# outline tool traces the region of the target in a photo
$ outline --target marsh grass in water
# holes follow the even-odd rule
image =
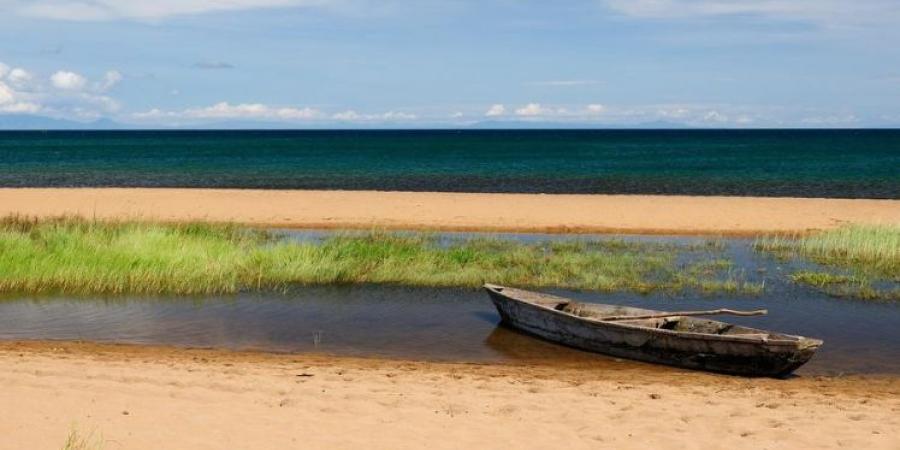
[[[883,286],[900,282],[900,225],[853,225],[805,236],[793,237],[769,237],[758,239],[753,246],[757,250],[771,253],[781,258],[805,258],[822,265],[845,271],[842,275],[825,271],[802,270],[790,275],[793,281],[815,287],[833,295],[857,297],[867,299],[900,299],[900,288]]]
[[[693,289],[705,292],[759,293],[761,285],[747,282],[717,257],[717,245],[707,243],[698,247],[614,240],[582,240],[530,243],[488,238],[457,239],[442,245],[436,235],[417,233],[394,233],[376,232],[334,235],[319,242],[291,242],[267,233],[229,225],[193,224],[165,224],[130,222],[113,223],[66,219],[38,221],[9,217],[0,224],[0,292],[13,293],[130,294],[204,294],[231,293],[253,289],[286,289],[293,285],[314,285],[376,283],[422,286],[477,287],[487,281],[526,287],[555,287],[604,291],[625,290],[640,292]],[[682,252],[696,252],[701,259],[685,269],[675,261]]]

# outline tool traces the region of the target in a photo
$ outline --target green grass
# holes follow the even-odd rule
[[[434,236],[420,233],[396,234],[379,232],[334,235],[321,243],[302,243],[277,240],[268,234],[226,225],[195,224],[113,223],[67,219],[38,221],[16,218],[0,220],[0,293],[142,294],[223,294],[247,290],[284,289],[293,285],[317,285],[375,283],[421,286],[474,287],[490,282],[527,287],[557,287],[605,291],[624,290],[640,292],[693,289],[708,292],[758,293],[762,286],[747,283],[706,248],[696,268],[684,270],[675,263],[680,251],[700,251],[671,245],[612,240],[528,243],[486,238],[459,240],[443,247]]]
[[[818,287],[826,287],[836,285],[849,284],[854,283],[859,284],[864,282],[864,280],[856,277],[822,272],[806,271],[800,271],[789,275],[793,281]]]
[[[872,279],[854,275],[850,276],[823,272],[807,271],[799,271],[789,276],[793,281],[815,287],[833,296],[840,297],[850,297],[868,300],[900,300],[900,288],[874,288]]]
[[[797,238],[771,237],[758,239],[754,246],[758,250],[784,254],[797,254],[822,264],[865,271],[895,280],[900,281],[900,225],[853,225]]]
[[[772,237],[758,239],[754,244],[755,250],[773,253],[781,258],[802,257],[820,264],[842,270],[850,274],[839,274],[823,271],[802,270],[790,275],[793,281],[818,288],[832,295],[857,297],[867,299],[900,299],[900,289],[895,288],[881,289],[872,286],[875,282],[892,283],[900,282],[900,225],[853,225],[796,238]]]

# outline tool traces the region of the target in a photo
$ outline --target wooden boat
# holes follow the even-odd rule
[[[551,341],[577,348],[618,357],[695,369],[750,376],[784,377],[808,361],[822,344],[821,340],[760,330],[691,316],[706,315],[723,312],[741,315],[757,315],[765,311],[745,313],[726,310],[687,312],[666,312],[619,306],[576,302],[566,298],[496,285],[486,284],[485,288],[506,325]]]

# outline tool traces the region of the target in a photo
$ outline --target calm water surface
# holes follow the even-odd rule
[[[47,339],[226,348],[286,352],[322,352],[343,355],[450,361],[494,362],[541,362],[593,360],[608,358],[559,346],[498,326],[499,319],[486,295],[475,290],[414,289],[395,287],[361,286],[304,289],[291,295],[247,294],[223,298],[187,299],[157,298],[107,299],[17,299],[0,302],[0,339]],[[730,299],[565,293],[585,301],[597,301],[665,309],[694,309],[725,305],[746,308],[769,308],[767,317],[727,319],[737,323],[821,338],[827,342],[814,359],[798,373],[805,374],[864,373],[900,374],[900,305],[866,303],[809,296]]]
[[[477,290],[416,288],[381,286],[340,286],[293,289],[289,294],[247,293],[225,297],[189,298],[12,298],[0,301],[0,339],[52,339],[246,349],[282,352],[323,352],[344,355],[451,361],[514,362],[608,361],[612,364],[633,364],[556,345],[498,326],[499,318],[485,294]],[[900,374],[900,303],[883,303],[833,298],[811,289],[788,282],[785,276],[793,270],[792,265],[752,252],[749,240],[727,240],[724,255],[734,260],[750,281],[766,280],[766,293],[759,296],[706,296],[698,294],[655,295],[589,293],[548,290],[582,300],[668,310],[726,307],[745,309],[768,308],[769,315],[762,317],[728,317],[728,321],[772,330],[824,339],[825,345],[800,374],[875,373]],[[703,242],[701,238],[623,237],[627,239],[688,243]],[[574,239],[566,236],[501,235],[514,240]],[[321,239],[325,233],[305,232],[290,235],[296,239]]]
[[[805,197],[900,198],[900,130],[417,130],[341,131],[0,131],[0,187],[33,186],[113,186],[320,189],[492,192],[603,193],[786,196]]]

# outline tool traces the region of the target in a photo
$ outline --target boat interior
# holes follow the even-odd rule
[[[682,316],[673,313],[673,315],[665,317],[638,319],[630,320],[624,318],[614,322],[634,326],[683,332],[766,340],[780,340],[799,341],[802,337],[771,332],[703,318]],[[519,290],[515,290],[515,296],[532,303],[589,320],[604,321],[604,318],[622,316],[639,316],[659,314],[666,312],[630,307],[576,302],[565,298]],[[498,287],[500,292],[505,289],[512,290]]]
[[[616,320],[617,323],[650,328],[703,334],[737,336],[751,338],[786,340],[795,340],[799,338],[793,336],[771,333],[756,329],[718,321],[700,318],[674,315],[673,316],[630,320],[626,319]],[[659,313],[659,311],[643,310],[635,308],[619,307],[600,307],[602,306],[569,301],[564,301],[548,307],[589,320],[603,320],[604,317],[633,315],[638,316],[653,313]]]

